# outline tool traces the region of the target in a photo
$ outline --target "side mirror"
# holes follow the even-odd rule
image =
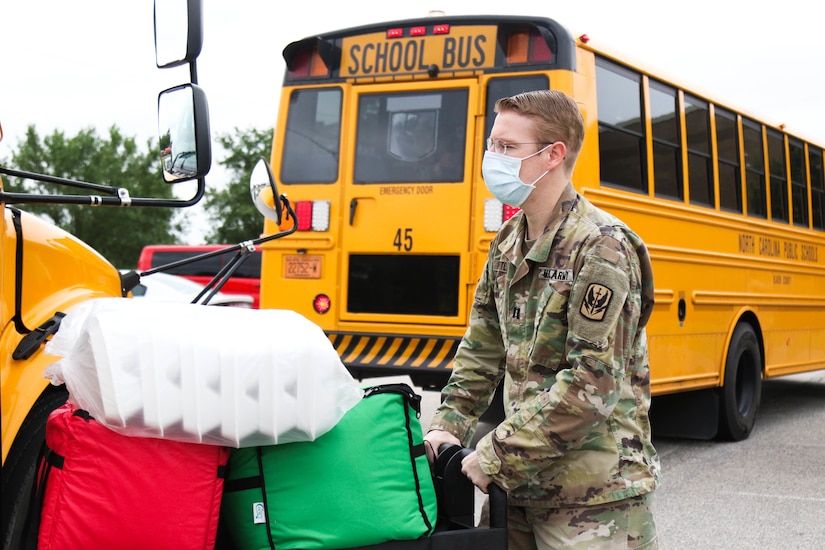
[[[158,68],[164,68],[173,67],[193,62],[201,52],[203,37],[203,24],[201,4],[201,0],[155,0],[154,7],[154,20],[156,63]]]
[[[282,204],[272,172],[268,163],[265,159],[261,158],[256,164],[250,176],[250,190],[253,202],[258,211],[267,218],[280,225],[282,218]]]
[[[202,89],[193,84],[185,84],[162,91],[158,98],[158,120],[160,155],[163,178],[168,183],[175,183],[202,177],[208,173],[211,166],[211,143],[206,96]]]

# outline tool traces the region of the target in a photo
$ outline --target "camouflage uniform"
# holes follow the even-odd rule
[[[656,488],[659,472],[658,457],[652,445],[648,413],[650,401],[649,372],[645,327],[653,305],[653,281],[649,256],[642,240],[619,220],[592,205],[568,183],[544,232],[526,254],[523,249],[527,223],[522,212],[505,223],[491,244],[487,262],[477,287],[469,327],[458,349],[450,382],[444,389],[445,400],[433,417],[431,428],[452,432],[466,445],[470,443],[479,416],[484,412],[503,376],[505,420],[476,444],[480,467],[508,492],[509,505],[537,508],[593,506],[644,495]]]

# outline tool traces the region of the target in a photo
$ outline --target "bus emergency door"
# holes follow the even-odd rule
[[[356,86],[349,99],[355,102],[348,111],[358,118],[350,122],[348,154],[352,155],[352,175],[345,179],[342,228],[342,255],[345,277],[342,290],[347,304],[340,319],[350,321],[467,325],[467,285],[474,285],[469,264],[469,247],[475,144],[476,80],[468,79],[414,84]]]

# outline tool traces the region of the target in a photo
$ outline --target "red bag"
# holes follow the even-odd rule
[[[43,495],[38,540],[38,550],[82,549],[87,550],[158,550],[211,549],[215,547],[225,469],[229,454],[227,447],[127,436],[116,433],[90,417],[87,412],[66,404],[50,414],[46,427],[46,452],[41,472]]]

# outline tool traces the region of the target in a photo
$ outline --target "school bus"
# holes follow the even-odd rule
[[[447,381],[456,347],[467,326],[473,292],[495,231],[516,211],[492,198],[482,182],[481,162],[497,99],[527,90],[555,88],[580,103],[587,134],[572,181],[577,191],[627,223],[647,242],[655,271],[655,309],[648,328],[654,414],[654,429],[667,425],[664,404],[674,404],[669,421],[675,431],[688,436],[745,439],[753,429],[763,379],[825,368],[825,186],[823,175],[823,146],[633,62],[545,17],[483,16],[445,16],[378,23],[318,34],[288,44],[283,51],[286,66],[270,163],[278,182],[295,206],[299,226],[292,238],[263,246],[261,306],[294,309],[321,325],[348,367],[358,377],[408,374],[416,385],[437,389]],[[279,230],[267,221],[264,234]]]
[[[58,358],[44,352],[45,344],[58,329],[62,318],[81,302],[96,298],[125,296],[137,277],[130,284],[107,259],[79,239],[38,216],[25,212],[26,204],[61,204],[79,207],[151,207],[178,208],[191,206],[199,201],[205,190],[204,178],[211,164],[210,138],[205,93],[197,86],[195,60],[201,50],[202,24],[199,0],[183,0],[176,3],[160,2],[155,11],[157,66],[161,68],[188,65],[191,82],[165,90],[158,97],[159,152],[158,171],[169,184],[197,179],[197,186],[191,199],[172,199],[132,196],[127,187],[117,187],[0,167],[3,177],[47,183],[57,190],[50,193],[10,192],[0,183],[0,202],[3,206],[0,227],[0,407],[2,423],[2,505],[0,519],[0,547],[8,550],[23,548],[27,539],[24,530],[33,479],[44,438],[46,419],[51,411],[66,402],[68,395],[65,386],[52,386],[44,375],[44,370]]]

